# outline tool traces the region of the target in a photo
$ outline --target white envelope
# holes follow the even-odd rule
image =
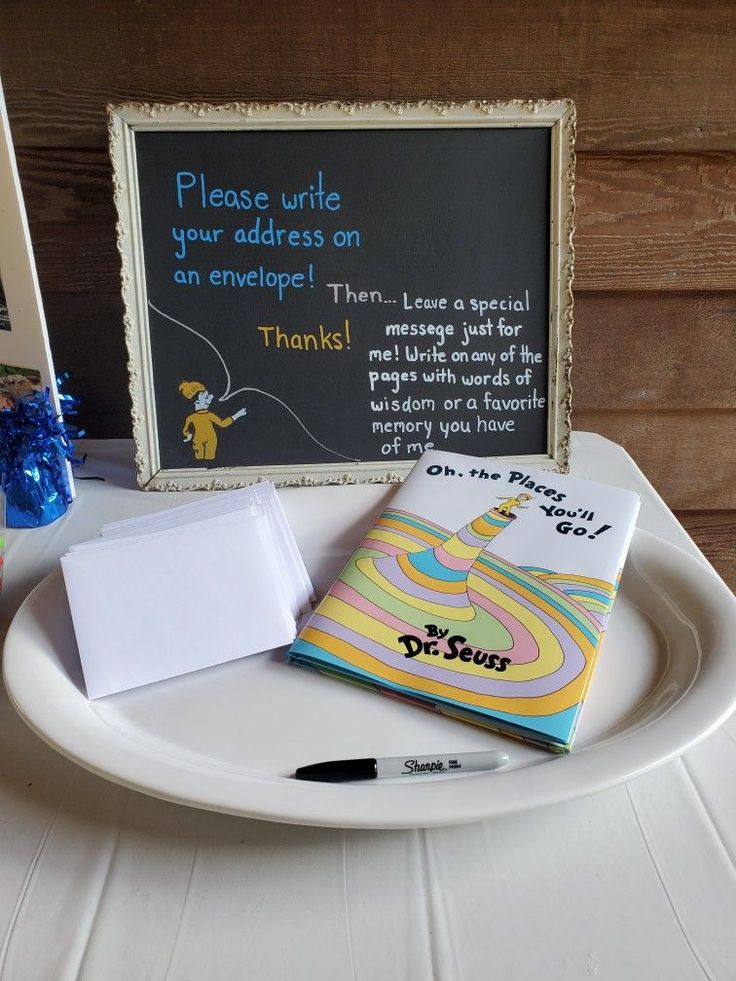
[[[72,549],[61,562],[89,698],[96,698],[288,644],[295,638],[296,628],[292,602],[278,582],[273,532],[258,513],[242,510],[149,534],[117,539],[103,538]]]
[[[162,530],[213,516],[241,510],[264,515],[275,538],[276,554],[282,580],[287,583],[292,594],[292,604],[295,617],[310,609],[315,597],[313,587],[274,485],[270,482],[266,481],[230,492],[221,492],[166,511],[121,520],[104,525],[100,533],[104,539],[120,538],[151,531]],[[71,548],[86,547],[88,543]]]

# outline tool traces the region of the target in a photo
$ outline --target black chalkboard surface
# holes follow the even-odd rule
[[[155,474],[239,477],[273,472],[285,479],[316,473],[319,479],[400,470],[430,446],[465,453],[556,459],[550,446],[550,340],[553,133],[550,126],[441,125],[390,128],[138,128],[134,129],[137,313],[146,348],[148,429],[155,416]]]

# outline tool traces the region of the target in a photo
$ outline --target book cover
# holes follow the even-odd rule
[[[421,703],[443,713],[502,731],[561,752],[570,749],[615,595],[640,504],[636,493],[574,477],[517,466],[506,468],[496,461],[430,450],[423,455],[310,618],[289,651],[290,661]]]

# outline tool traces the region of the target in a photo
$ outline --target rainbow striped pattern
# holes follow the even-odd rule
[[[290,650],[290,660],[378,688],[384,692],[417,699],[439,711],[508,732],[561,751],[569,749],[594,662],[615,594],[615,583],[540,568],[518,567],[487,552],[487,546],[516,518],[493,508],[453,533],[412,514],[391,507],[385,511],[325,597]],[[400,637],[409,635],[423,642],[434,637],[430,624],[448,633],[412,657]]]

